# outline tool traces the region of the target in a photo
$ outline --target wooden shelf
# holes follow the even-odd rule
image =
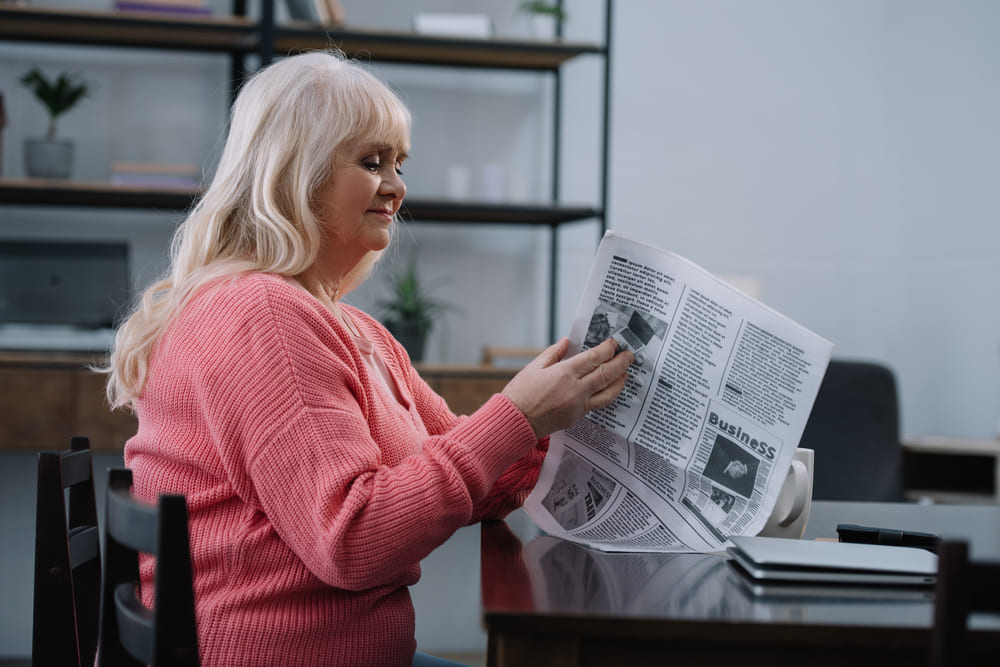
[[[134,187],[117,186],[106,183],[42,179],[0,180],[0,203],[54,206],[129,208],[145,208],[175,210],[187,210],[201,191],[195,190],[156,190]],[[424,222],[453,222],[467,224],[555,225],[598,217],[601,211],[590,207],[570,207],[541,204],[518,204],[459,202],[444,200],[423,200],[416,198],[406,200],[401,216],[403,221]]]
[[[469,39],[420,35],[413,33],[392,33],[357,30],[324,29],[305,25],[284,24],[276,27],[274,54],[279,56],[292,52],[337,47],[352,57],[362,60],[428,65],[443,65],[455,67],[494,68],[541,71],[558,69],[565,62],[579,55],[604,53],[604,49],[596,45],[583,43],[526,41],[494,38],[488,39]]]
[[[217,17],[158,15],[141,12],[95,11],[0,5],[0,39],[14,41],[249,53],[260,46],[261,25],[256,21],[238,16]],[[501,39],[468,39],[350,29],[329,29],[302,23],[289,23],[275,27],[274,54],[280,55],[307,50],[324,49],[334,46],[361,60],[461,67],[554,71],[568,60],[583,54],[601,54],[605,49],[595,44]]]
[[[572,207],[542,204],[517,204],[462,202],[446,200],[427,200],[415,198],[405,200],[400,216],[402,220],[447,222],[500,224],[557,225],[562,223],[596,218],[601,215],[600,210],[590,207]]]
[[[221,52],[248,52],[257,47],[258,26],[255,22],[245,18],[232,16],[216,17],[157,15],[141,12],[92,11],[0,5],[0,40],[58,43]]]
[[[186,210],[201,192],[182,189],[172,190],[154,190],[136,187],[114,186],[108,183],[44,179],[26,179],[14,180],[0,180],[0,203],[35,205],[126,208],[143,208],[177,210]]]

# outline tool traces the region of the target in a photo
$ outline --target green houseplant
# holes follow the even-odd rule
[[[518,11],[527,15],[532,19],[532,30],[536,38],[545,39],[550,39],[556,35],[556,26],[560,23],[566,21],[569,16],[561,4],[554,2],[548,2],[540,0],[530,0],[519,3]]]
[[[22,76],[20,80],[35,96],[48,112],[48,127],[44,138],[27,138],[25,144],[25,157],[26,169],[29,176],[49,178],[67,178],[71,172],[74,146],[71,140],[57,138],[57,119],[74,107],[90,93],[90,84],[75,75],[68,73],[60,73],[55,79],[49,79],[38,68],[34,68]]]
[[[376,302],[381,311],[381,318],[386,327],[405,348],[413,361],[422,361],[427,338],[438,316],[454,308],[451,305],[432,297],[429,288],[422,283],[417,272],[415,259],[410,259],[408,263],[391,275],[389,284],[391,293],[390,297]]]

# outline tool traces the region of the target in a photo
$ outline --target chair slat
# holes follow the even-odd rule
[[[61,470],[63,487],[66,488],[90,480],[91,476],[91,456],[89,450],[75,451],[63,454],[61,458]]]
[[[127,489],[109,489],[107,497],[108,508],[106,521],[108,533],[121,543],[136,551],[153,554],[157,549],[157,506],[141,503],[136,500]]]
[[[73,570],[85,563],[99,558],[99,532],[97,526],[88,526],[71,529],[69,536],[70,565]]]
[[[134,583],[122,583],[115,588],[114,595],[115,610],[119,631],[119,639],[128,652],[143,663],[150,664],[154,662],[154,614],[150,609],[141,604],[137,596]]]

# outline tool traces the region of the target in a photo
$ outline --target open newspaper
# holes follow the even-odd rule
[[[624,391],[610,407],[590,412],[572,427],[554,434],[537,483],[524,508],[540,528],[552,535],[609,551],[713,552],[721,550],[730,535],[755,535],[763,528],[782,487],[831,355],[832,344],[678,255],[608,232],[601,242],[570,333],[570,355],[612,338],[635,354]]]

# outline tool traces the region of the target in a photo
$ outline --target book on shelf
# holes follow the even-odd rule
[[[189,164],[147,163],[117,161],[112,163],[111,184],[115,186],[160,189],[195,190],[200,188],[201,174],[197,166]]]
[[[211,7],[206,6],[204,0],[115,0],[114,7],[117,11],[151,13],[158,13],[199,16],[209,16],[213,14]]]

